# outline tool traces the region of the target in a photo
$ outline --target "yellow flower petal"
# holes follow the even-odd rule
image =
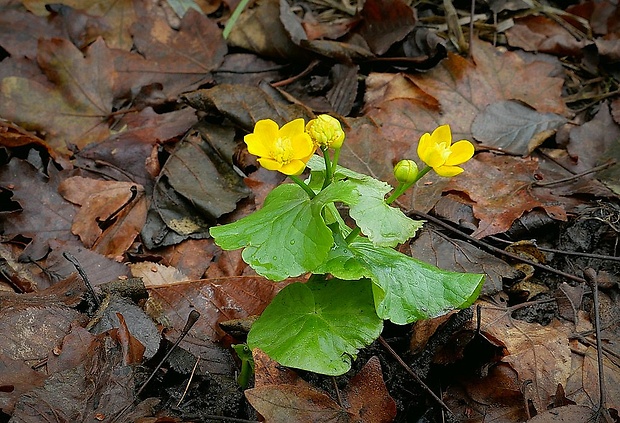
[[[431,137],[435,143],[440,143],[447,142],[448,145],[450,145],[452,141],[452,137],[450,127],[450,126],[446,124],[440,126],[433,131]]]
[[[296,134],[290,138],[291,140],[291,148],[295,151],[294,158],[300,158],[313,154],[316,148],[309,135],[305,132],[300,134]]]
[[[248,134],[244,137],[244,141],[248,147],[248,153],[261,157],[270,155],[270,147],[267,142],[265,138],[255,133],[250,133],[252,134]]]
[[[462,140],[453,144],[450,148],[451,154],[446,161],[444,165],[451,166],[456,165],[464,163],[473,157],[475,149],[472,143],[466,140]]]
[[[268,170],[274,170],[272,171],[280,170],[282,166],[283,165],[279,162],[275,160],[268,158],[258,158],[258,162],[259,162],[261,166]]]
[[[278,136],[282,138],[292,138],[297,135],[305,132],[305,124],[304,119],[300,118],[287,123],[280,128]]]
[[[461,168],[456,166],[442,166],[434,169],[436,173],[440,176],[445,177],[452,177],[457,175],[465,171]]]
[[[302,173],[306,166],[306,164],[303,160],[294,159],[289,162],[281,167],[280,172],[287,175],[298,175]]]
[[[429,133],[424,133],[421,137],[418,144],[417,153],[420,159],[426,163],[427,163],[426,159],[428,158],[431,149],[434,144]]]

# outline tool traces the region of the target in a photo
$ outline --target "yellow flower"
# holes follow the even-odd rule
[[[451,145],[452,141],[452,137],[449,125],[442,125],[435,129],[432,134],[426,133],[421,136],[417,150],[419,158],[429,166],[433,168],[438,175],[445,177],[451,177],[462,173],[463,169],[457,166],[471,159],[475,150],[473,144],[466,140],[461,140]]]
[[[302,173],[308,161],[315,151],[316,147],[310,137],[305,131],[304,120],[300,118],[287,123],[280,128],[272,119],[259,120],[254,127],[254,132],[245,136],[244,140],[250,153],[259,157],[258,162],[268,170],[275,170],[287,175],[298,175]]]
[[[318,146],[338,149],[342,146],[345,136],[345,134],[339,121],[331,116],[326,114],[321,114],[317,118],[310,120],[306,126],[306,130],[314,142]]]

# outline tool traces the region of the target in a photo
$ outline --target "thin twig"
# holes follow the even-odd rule
[[[189,314],[186,323],[177,340],[159,363],[153,370],[147,380],[143,383],[134,396],[134,400],[118,412],[112,420],[111,423],[117,422],[136,402],[138,400],[141,393],[150,382],[159,370],[164,364],[171,354],[185,337],[189,331],[200,317],[200,313],[196,310],[192,310]]]
[[[385,340],[384,338],[380,336],[379,341],[382,345],[393,357],[418,383],[437,403],[452,415],[455,415],[448,406],[426,385],[419,377],[402,359]]]
[[[416,215],[454,233],[470,242],[475,244],[480,247],[498,254],[503,255],[530,265],[536,268],[553,273],[574,281],[581,283],[586,283],[585,279],[579,277],[553,268],[549,266],[529,260],[491,245],[481,240],[477,239],[454,227],[428,214],[414,210],[410,210],[405,213],[408,215]]]
[[[583,172],[568,177],[553,181],[541,182],[534,182],[533,186],[543,187],[571,181],[579,178],[588,174],[600,171],[605,169],[616,164],[616,160],[612,159],[607,161],[607,162]]]
[[[608,422],[612,422],[613,421],[606,407],[606,396],[604,378],[604,370],[602,350],[601,335],[600,325],[599,306],[597,275],[594,269],[590,268],[584,269],[584,275],[593,292],[595,319],[594,323],[596,338],[598,367],[599,389],[599,404],[598,413],[601,413]]]
[[[602,260],[616,261],[620,262],[620,257],[616,256],[605,255],[599,254],[589,253],[574,251],[561,250],[550,248],[540,246],[536,245],[536,248],[541,251],[559,254],[582,257],[599,259]],[[512,241],[507,240],[497,237],[493,236],[489,236],[489,238],[495,241],[507,244],[512,244]]]
[[[83,280],[84,283],[92,297],[95,304],[98,309],[101,304],[96,293],[95,292],[84,270],[75,256],[73,256],[70,252],[66,251],[62,254],[66,259],[72,263]]]
[[[190,385],[192,381],[197,368],[200,361],[200,356],[198,356],[194,365],[188,381],[185,388],[183,393],[177,404],[177,408],[178,408],[185,397],[189,389]]]

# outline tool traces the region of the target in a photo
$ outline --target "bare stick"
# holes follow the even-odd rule
[[[591,287],[593,293],[595,317],[594,322],[596,337],[597,355],[598,367],[599,389],[600,393],[599,400],[599,406],[598,413],[601,413],[608,422],[613,422],[606,407],[606,396],[604,380],[604,368],[603,361],[600,326],[599,303],[597,277],[595,270],[591,268],[584,269],[584,275]]]
[[[165,362],[180,343],[185,337],[189,331],[200,317],[200,313],[193,309],[189,314],[186,323],[177,340],[164,357],[154,369],[146,381],[141,386],[134,396],[134,400],[117,413],[115,417],[111,421],[111,423],[117,422],[136,402],[139,398],[139,396]]]
[[[98,309],[101,304],[84,270],[75,256],[73,256],[70,252],[66,251],[62,254],[66,259],[72,263],[83,280],[84,283],[92,297],[95,304]]]
[[[398,362],[405,370],[405,371],[411,375],[430,396],[447,411],[452,415],[455,415],[448,406],[426,385],[419,377],[402,359],[392,348],[383,337],[379,336],[379,341],[383,346]]]

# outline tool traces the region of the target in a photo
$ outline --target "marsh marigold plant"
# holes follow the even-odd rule
[[[458,165],[470,159],[474,151],[473,144],[463,140],[453,144],[448,124],[422,136],[418,151],[426,166],[419,171],[414,160],[402,160],[393,168],[397,187],[337,164],[346,137],[340,121],[328,115],[320,115],[305,124],[303,119],[296,119],[280,127],[270,119],[257,121],[253,133],[244,136],[249,152],[255,154],[263,167],[286,174],[295,183],[278,185],[266,197],[260,209],[232,223],[211,227],[210,234],[223,250],[243,249],[242,257],[258,274],[275,281],[310,274],[304,283],[290,283],[280,291],[252,326],[247,338],[247,346],[234,347],[243,362],[240,383],[247,384],[251,356],[248,352],[259,348],[282,365],[335,376],[346,373],[360,348],[370,344],[380,336],[385,320],[401,325],[439,316],[453,310],[470,306],[480,293],[484,275],[446,271],[402,253],[395,248],[412,238],[424,223],[412,219],[391,204],[433,168],[440,176],[452,176],[464,171]],[[381,140],[377,139],[374,154],[382,154]],[[307,179],[299,177],[307,166],[310,170]],[[349,219],[345,220],[340,213],[344,208]]]

